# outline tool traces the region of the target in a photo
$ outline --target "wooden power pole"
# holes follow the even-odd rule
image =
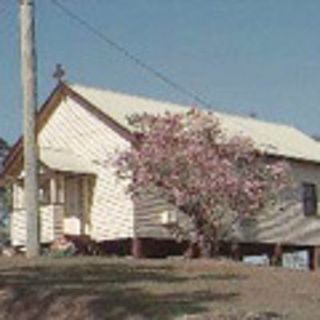
[[[39,255],[39,219],[38,215],[39,210],[38,201],[38,162],[36,134],[36,126],[37,92],[36,62],[35,41],[34,0],[20,0],[21,46],[22,81],[23,97],[23,131],[24,141],[23,145],[24,149],[25,195],[25,203],[27,219],[27,237],[26,248],[28,257],[35,257]]]

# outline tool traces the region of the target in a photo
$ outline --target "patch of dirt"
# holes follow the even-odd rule
[[[320,273],[316,272],[292,271],[274,267],[254,267],[228,261],[202,260],[135,260],[126,258],[80,257],[54,259],[50,258],[31,260],[21,258],[0,258],[0,319],[13,320],[71,319],[150,320],[295,320],[317,320],[320,304]]]

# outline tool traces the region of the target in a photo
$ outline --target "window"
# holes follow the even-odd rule
[[[317,189],[316,184],[312,183],[303,183],[303,204],[304,214],[307,216],[313,216],[317,214],[317,206],[318,202],[317,197]]]
[[[40,181],[39,186],[39,201],[41,205],[46,205],[50,204],[50,181],[48,180],[43,180],[45,181]]]

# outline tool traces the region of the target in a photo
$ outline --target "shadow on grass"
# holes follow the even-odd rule
[[[194,283],[189,287],[185,285],[193,278],[178,276],[170,266],[131,265],[123,262],[109,263],[80,263],[75,260],[60,264],[56,259],[52,263],[18,266],[14,266],[7,268],[0,268],[0,301],[1,314],[6,319],[32,319],[36,320],[45,319],[108,319],[112,320],[125,319],[157,319],[166,320],[175,319],[178,315],[199,313],[206,311],[204,303],[215,301],[231,302],[239,295],[234,292],[216,292],[211,289],[205,290],[194,287]],[[219,275],[211,275],[212,279],[219,279]],[[129,318],[137,315],[138,318]],[[183,290],[178,286],[183,285]]]
[[[244,280],[248,279],[248,276],[244,275],[237,274],[233,273],[231,274],[221,274],[213,273],[209,273],[207,274],[202,274],[195,276],[196,279],[205,280],[219,280],[223,281],[234,280]]]

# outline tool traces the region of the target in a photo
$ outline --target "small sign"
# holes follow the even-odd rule
[[[291,253],[287,253],[283,254],[282,259],[282,263],[283,267],[290,268],[288,269],[303,270],[309,270],[309,255],[307,250],[299,250],[301,251],[296,251]]]
[[[263,265],[265,266],[270,265],[270,261],[267,255],[251,255],[249,256],[244,256],[243,258],[243,262],[248,264],[255,265]]]

